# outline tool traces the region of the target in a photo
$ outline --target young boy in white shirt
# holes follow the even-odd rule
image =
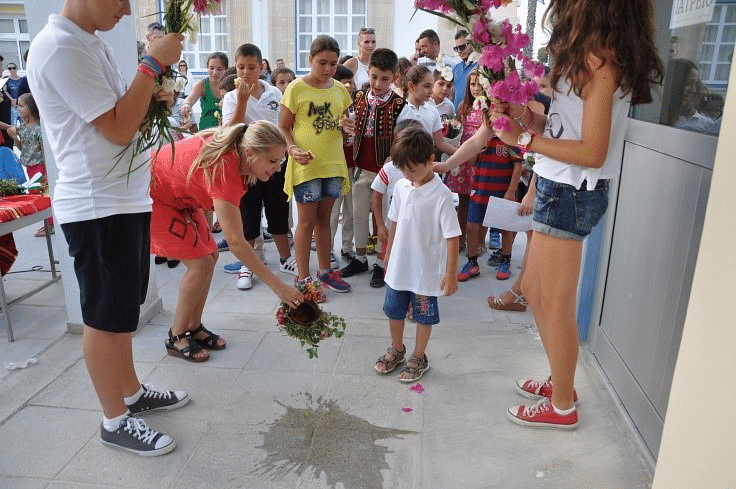
[[[141,304],[145,301],[150,269],[150,222],[152,201],[149,194],[150,176],[146,154],[132,155],[132,147],[153,96],[173,106],[173,92],[154,91],[154,83],[163,70],[180,59],[182,34],[171,34],[152,40],[148,54],[142,57],[136,76],[128,86],[119,69],[112,49],[95,32],[112,30],[124,16],[131,14],[129,2],[65,0],[60,15],[50,15],[48,23],[34,39],[30,48],[28,62],[29,83],[37,103],[59,174],[53,197],[54,212],[68,245],[80,291],[81,310],[84,323],[83,348],[86,366],[103,411],[100,432],[102,443],[145,456],[163,455],[176,447],[173,439],[148,427],[135,413],[175,409],[188,403],[189,397],[184,391],[159,391],[148,385],[142,386],[134,369],[131,333],[137,329]],[[200,339],[194,334],[190,341]]]
[[[386,294],[383,309],[389,320],[392,344],[374,366],[380,374],[388,374],[404,361],[406,352],[403,337],[406,313],[410,303],[417,326],[414,352],[398,376],[399,382],[412,383],[420,379],[429,368],[426,350],[433,325],[440,322],[437,300],[438,295],[453,295],[458,287],[456,273],[460,228],[450,191],[433,171],[433,138],[420,127],[410,127],[397,134],[390,153],[394,163],[402,172],[405,177],[396,183],[388,217],[392,223],[385,257],[386,271]]]
[[[237,50],[235,56],[236,75],[240,81],[235,90],[228,92],[223,99],[223,124],[251,123],[258,120],[265,120],[278,125],[282,93],[279,89],[258,78],[264,64],[260,49],[252,44],[243,44]],[[297,275],[296,260],[291,255],[288,239],[289,223],[289,206],[287,195],[283,192],[285,165],[266,182],[258,182],[251,186],[241,200],[240,208],[246,240],[253,246],[256,240],[261,234],[261,215],[264,208],[268,224],[268,231],[272,236],[280,257],[279,270],[286,273]],[[243,290],[252,289],[252,271],[241,263],[238,273],[237,288]]]

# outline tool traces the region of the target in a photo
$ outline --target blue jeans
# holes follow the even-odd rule
[[[294,187],[293,192],[294,197],[298,203],[303,203],[318,202],[323,199],[336,199],[341,196],[341,190],[343,181],[343,177],[332,177],[330,178],[318,178],[304,182]]]
[[[537,175],[536,184],[536,195],[534,206],[533,229],[556,238],[565,239],[584,240],[605,213],[608,203],[608,180],[598,180],[595,190],[587,191],[585,181],[580,190],[570,185],[549,180]]]
[[[387,317],[392,320],[405,320],[407,313],[410,301],[412,305],[412,313],[414,318],[419,324],[430,326],[440,322],[438,307],[437,297],[418,295],[409,291],[396,291],[387,285],[383,310]]]

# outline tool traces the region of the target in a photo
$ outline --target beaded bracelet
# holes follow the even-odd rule
[[[146,64],[141,63],[138,67],[137,71],[149,77],[154,80],[158,79],[158,75]]]
[[[150,65],[151,67],[159,76],[165,71],[166,67],[161,63],[153,57],[147,54],[141,57],[141,62]]]

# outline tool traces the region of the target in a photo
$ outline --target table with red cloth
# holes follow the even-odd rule
[[[8,302],[6,296],[3,282],[0,278],[0,291],[2,298],[2,312],[6,322],[8,333],[8,340],[13,341],[12,325],[8,312],[8,306],[16,302],[21,301],[47,287],[61,278],[57,273],[53,253],[52,244],[47,221],[52,216],[51,209],[51,201],[48,196],[40,195],[19,195],[15,196],[0,197],[0,272],[4,275],[9,271],[18,254],[13,237],[12,232],[43,220],[47,231],[46,238],[50,264],[52,274],[52,278],[38,287]]]

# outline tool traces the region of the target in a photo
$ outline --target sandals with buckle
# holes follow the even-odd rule
[[[400,373],[400,375],[405,373],[409,375],[404,378],[399,377],[398,380],[404,383],[412,383],[418,381],[429,368],[427,356],[426,354],[421,357],[412,356],[404,367]],[[417,365],[414,368],[411,364]]]
[[[503,293],[496,296],[489,296],[487,300],[489,307],[499,310],[522,312],[526,311],[528,303],[522,294],[517,294],[513,289],[509,289],[505,292],[510,292],[514,297],[514,301],[507,303],[500,298]]]
[[[197,327],[189,332],[192,336],[192,340],[198,344],[202,349],[215,350],[222,350],[226,348],[226,344],[219,345],[217,340],[221,339],[219,335],[213,333],[204,327],[202,323]],[[203,339],[199,339],[195,337],[199,332],[204,332],[207,336]]]
[[[209,354],[205,356],[194,356],[204,349],[196,342],[193,339],[190,331],[179,335],[173,335],[171,328],[168,333],[169,338],[165,343],[166,348],[169,355],[181,358],[187,361],[198,363],[209,360]],[[188,343],[188,346],[181,348],[177,347],[175,343],[181,339],[186,339]]]
[[[377,361],[374,367],[380,374],[387,374],[393,371],[399,364],[403,363],[406,352],[405,344],[402,351],[398,351],[390,347],[387,349],[387,353],[380,357]]]

